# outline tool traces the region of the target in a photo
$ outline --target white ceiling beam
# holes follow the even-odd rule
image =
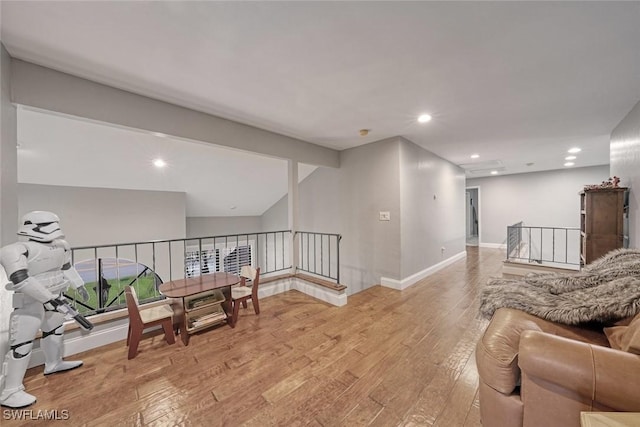
[[[215,116],[109,86],[13,58],[12,63],[12,101],[17,104],[90,119],[127,127],[162,133],[180,138],[204,142],[318,166],[339,167],[339,151]]]

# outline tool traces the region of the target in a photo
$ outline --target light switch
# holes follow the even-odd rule
[[[379,214],[379,220],[382,221],[390,221],[390,212],[388,211],[380,211]]]

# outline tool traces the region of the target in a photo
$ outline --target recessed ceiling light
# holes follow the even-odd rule
[[[496,170],[494,170],[490,172],[492,175],[497,175],[498,173],[498,171]]]
[[[163,138],[167,136],[166,134],[159,132],[152,132],[151,134],[157,137],[159,137]]]
[[[153,161],[154,166],[158,168],[162,168],[166,166],[166,162],[162,159],[160,158],[158,158],[154,160]]]
[[[580,152],[581,150],[581,148],[577,147],[573,147],[568,150],[568,153],[574,154]]]
[[[575,163],[573,162],[567,162],[563,165],[566,167],[569,167],[574,166]]]
[[[479,154],[473,154],[470,156],[472,159],[476,159],[480,157]]]
[[[573,156],[569,156],[565,157],[565,160],[569,161],[570,160],[574,160],[578,157],[571,155]]]
[[[430,121],[431,121],[432,117],[428,114],[423,114],[418,117],[418,122],[422,123],[426,123]]]

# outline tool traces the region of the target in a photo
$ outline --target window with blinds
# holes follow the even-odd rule
[[[202,253],[197,249],[188,249],[186,253],[185,264],[185,273],[186,277],[196,277],[202,274],[217,272],[228,272],[234,274],[239,274],[242,266],[247,265],[252,265],[252,244],[247,245],[222,247],[220,248],[203,248]]]

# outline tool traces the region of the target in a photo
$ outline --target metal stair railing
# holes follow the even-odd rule
[[[340,242],[343,237],[339,234],[325,233],[301,231],[297,231],[295,236],[299,237],[299,252],[300,256],[298,261],[297,270],[302,271],[328,279],[333,280],[337,283],[340,283]]]
[[[197,276],[208,273],[223,271],[238,274],[243,264],[261,268],[261,274],[265,275],[292,269],[291,261],[290,230],[279,231],[245,233],[193,238],[158,240],[76,247],[72,248],[72,263],[81,275],[91,296],[88,302],[82,302],[72,289],[64,295],[74,302],[77,309],[86,316],[125,308],[124,288],[128,284],[136,289],[141,305],[166,298],[158,291],[159,285],[166,281]],[[300,255],[297,269],[339,282],[339,245],[341,236],[336,234],[307,232],[301,231],[295,234],[299,239],[298,247]]]
[[[288,240],[291,233],[290,229],[279,231],[245,233],[192,238],[145,241],[76,247],[72,248],[72,263],[82,276],[91,297],[87,303],[82,302],[72,290],[66,293],[67,298],[73,300],[78,310],[87,316],[126,307],[123,290],[127,284],[135,287],[140,299],[141,305],[165,298],[158,290],[159,285],[165,281],[196,276],[210,272],[225,271],[238,274],[242,265],[250,265],[261,268],[262,274],[266,274],[291,269]]]
[[[520,222],[507,227],[507,260],[541,264],[549,263],[559,265],[580,266],[580,229],[571,227],[554,227],[526,226]]]

